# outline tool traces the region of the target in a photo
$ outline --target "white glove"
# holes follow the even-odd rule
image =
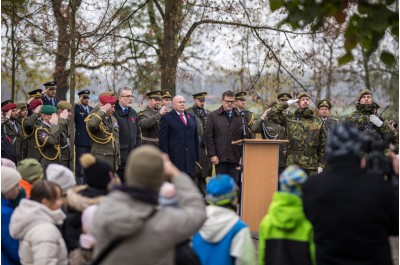
[[[322,167],[318,167],[318,172],[317,170],[318,174],[322,172],[323,170],[323,168]]]
[[[372,114],[371,116],[370,114],[370,118],[371,124],[372,122],[375,126],[380,127],[382,126],[383,122],[379,117],[374,114]]]
[[[289,99],[287,102],[289,106],[299,101],[299,99]]]

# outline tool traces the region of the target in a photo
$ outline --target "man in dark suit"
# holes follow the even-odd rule
[[[91,147],[91,140],[87,132],[86,128],[86,124],[84,121],[93,108],[89,104],[89,100],[90,90],[83,90],[78,93],[79,99],[77,104],[75,104],[74,110],[75,132],[75,152],[76,150],[75,163],[76,166],[75,171],[75,175],[78,183],[83,183],[83,171],[82,167],[80,163],[80,157],[86,153],[90,153]]]
[[[51,81],[46,83],[45,83],[42,85],[46,88],[45,89],[42,93],[42,99],[43,105],[50,105],[56,107],[59,101],[61,101],[57,98],[56,97],[56,87],[57,83],[55,81]]]
[[[131,151],[137,147],[141,145],[141,131],[140,127],[138,123],[138,115],[136,111],[130,106],[133,101],[133,96],[132,89],[127,87],[123,87],[118,90],[118,99],[115,105],[115,110],[113,115],[117,120],[119,127],[120,151],[121,160],[121,164],[118,168],[117,173],[123,183],[124,181],[124,173],[127,161],[128,156]]]
[[[173,98],[172,103],[173,110],[161,117],[159,136],[159,147],[163,152],[168,154],[172,163],[179,169],[189,175],[193,176],[195,172],[195,165],[196,161],[199,161],[199,144],[197,131],[196,118],[192,115],[186,112],[185,111],[186,102],[182,96],[178,95]]]

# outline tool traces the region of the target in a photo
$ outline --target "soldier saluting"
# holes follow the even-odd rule
[[[161,106],[162,95],[162,91],[158,90],[146,93],[147,98],[148,96],[148,105],[145,110],[139,112],[138,121],[140,127],[142,132],[142,145],[147,144],[153,145],[158,147],[159,143],[159,132],[161,116],[167,114],[168,110],[167,106]]]
[[[115,172],[120,164],[119,128],[118,123],[113,114],[116,101],[116,98],[107,94],[104,94],[99,97],[99,106],[93,109],[92,111],[85,120],[87,132],[92,140],[91,153],[95,156],[107,162],[112,166]]]
[[[45,105],[40,110],[42,121],[40,125],[36,129],[34,135],[37,149],[41,155],[40,162],[44,173],[47,167],[50,163],[58,163],[59,156],[61,151],[60,146],[60,135],[62,131],[62,126],[67,123],[68,114],[67,110],[62,111],[58,117],[57,112],[57,108],[53,106],[49,105]]]

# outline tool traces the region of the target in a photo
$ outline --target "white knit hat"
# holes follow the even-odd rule
[[[16,169],[16,164],[11,160],[5,158],[1,158],[1,165],[4,166],[9,167],[15,169]]]
[[[1,192],[4,193],[8,192],[9,191],[15,186],[18,184],[21,179],[21,176],[19,172],[15,169],[9,167],[3,166],[1,166]]]
[[[76,182],[75,177],[72,171],[68,168],[62,165],[58,164],[51,164],[47,167],[46,171],[46,175],[48,180],[57,184],[62,188],[62,193],[65,194],[68,189],[71,188],[76,185]]]

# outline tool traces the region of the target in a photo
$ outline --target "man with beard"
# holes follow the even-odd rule
[[[204,108],[205,102],[205,97],[207,94],[207,92],[193,93],[194,105],[187,109],[187,113],[191,114],[196,118],[197,130],[199,142],[199,158],[200,160],[198,164],[196,164],[196,172],[195,177],[199,182],[199,188],[203,194],[205,194],[206,182],[207,177],[212,175],[212,164],[207,154],[205,146],[205,132],[207,121],[208,116],[210,113],[210,111]]]
[[[121,159],[121,164],[118,169],[117,173],[120,178],[123,183],[124,181],[124,173],[128,156],[131,151],[141,145],[141,132],[140,127],[138,123],[138,115],[136,111],[131,107],[133,100],[133,96],[132,89],[127,87],[123,87],[118,90],[118,99],[115,105],[115,110],[113,114],[117,121],[119,126],[120,153]]]
[[[367,89],[365,89],[360,92],[358,100],[356,104],[356,110],[347,117],[346,121],[356,126],[359,131],[367,133],[374,135],[378,139],[383,139],[387,136],[393,136],[393,140],[392,142],[398,150],[398,137],[394,137],[395,134],[393,129],[388,122],[389,121],[384,121],[376,114],[377,106],[378,105],[374,104],[372,92]]]
[[[43,94],[42,99],[43,105],[50,105],[56,107],[59,101],[61,101],[57,98],[56,97],[56,87],[57,83],[55,81],[51,81],[44,84],[42,85],[46,88],[45,89],[42,93]]]
[[[283,102],[272,108],[270,112],[268,112],[267,117],[273,121],[285,127],[287,139],[289,139],[286,166],[295,164],[302,168],[309,176],[322,171],[325,161],[325,153],[324,149],[326,144],[326,130],[320,118],[313,116],[313,111],[309,108],[310,104],[310,95],[304,92],[299,94],[296,100],[291,99],[286,102]],[[292,114],[283,114],[283,111],[295,102],[298,102],[299,108]]]

